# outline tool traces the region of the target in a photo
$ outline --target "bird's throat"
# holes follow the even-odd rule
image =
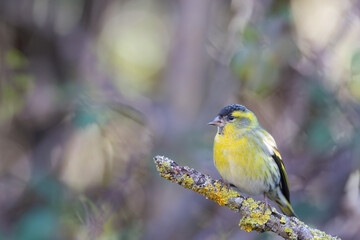
[[[219,135],[223,135],[224,133],[224,126],[218,126],[218,133]]]

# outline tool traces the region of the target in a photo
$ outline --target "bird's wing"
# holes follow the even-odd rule
[[[283,163],[280,155],[276,148],[275,150],[274,148],[274,155],[272,155],[273,158],[278,166],[280,173],[281,178],[280,181],[280,188],[284,196],[285,196],[289,203],[290,203],[290,199],[289,184],[287,174]]]
[[[264,136],[263,140],[265,145],[269,150],[272,158],[273,158],[277,165],[279,169],[280,173],[280,187],[281,191],[285,197],[289,202],[290,204],[290,199],[289,184],[287,175],[281,156],[277,149],[277,147],[275,141],[271,135],[267,132],[264,130],[263,132]]]

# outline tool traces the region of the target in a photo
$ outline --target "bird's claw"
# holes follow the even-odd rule
[[[220,187],[220,192],[225,185],[229,191],[230,187],[230,183],[227,182],[221,178],[217,181],[220,182],[221,186]]]
[[[268,206],[267,207],[267,203],[264,203],[264,205],[262,213],[264,215]],[[270,209],[271,209],[271,208],[270,207]]]
[[[273,212],[271,207],[267,200],[267,198],[264,193],[264,205],[262,213],[264,215],[267,209],[268,208],[269,208],[271,213]]]
[[[268,206],[267,198],[265,194],[265,192],[263,196],[264,196],[264,205],[262,213],[264,215],[266,210]]]

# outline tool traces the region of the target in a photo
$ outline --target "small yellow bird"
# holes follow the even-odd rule
[[[237,187],[240,191],[250,195],[258,195],[263,194],[265,201],[265,210],[267,206],[267,201],[266,197],[277,203],[283,213],[289,216],[296,216],[291,206],[290,201],[289,185],[286,171],[274,139],[268,132],[261,127],[254,113],[243,106],[238,104],[232,104],[223,108],[213,120],[208,124],[217,126],[218,130],[214,140],[214,162],[217,169],[225,182],[229,183]]]

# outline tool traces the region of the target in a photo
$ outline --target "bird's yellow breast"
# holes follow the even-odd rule
[[[222,177],[225,181],[233,184],[243,192],[254,195],[258,195],[268,191],[268,190],[273,187],[268,184],[274,182],[274,173],[276,178],[280,178],[276,164],[271,158],[271,156],[263,151],[261,138],[257,137],[256,133],[249,134],[235,135],[236,131],[232,131],[231,125],[224,129],[223,134],[217,134],[214,141],[214,162],[217,169]]]

